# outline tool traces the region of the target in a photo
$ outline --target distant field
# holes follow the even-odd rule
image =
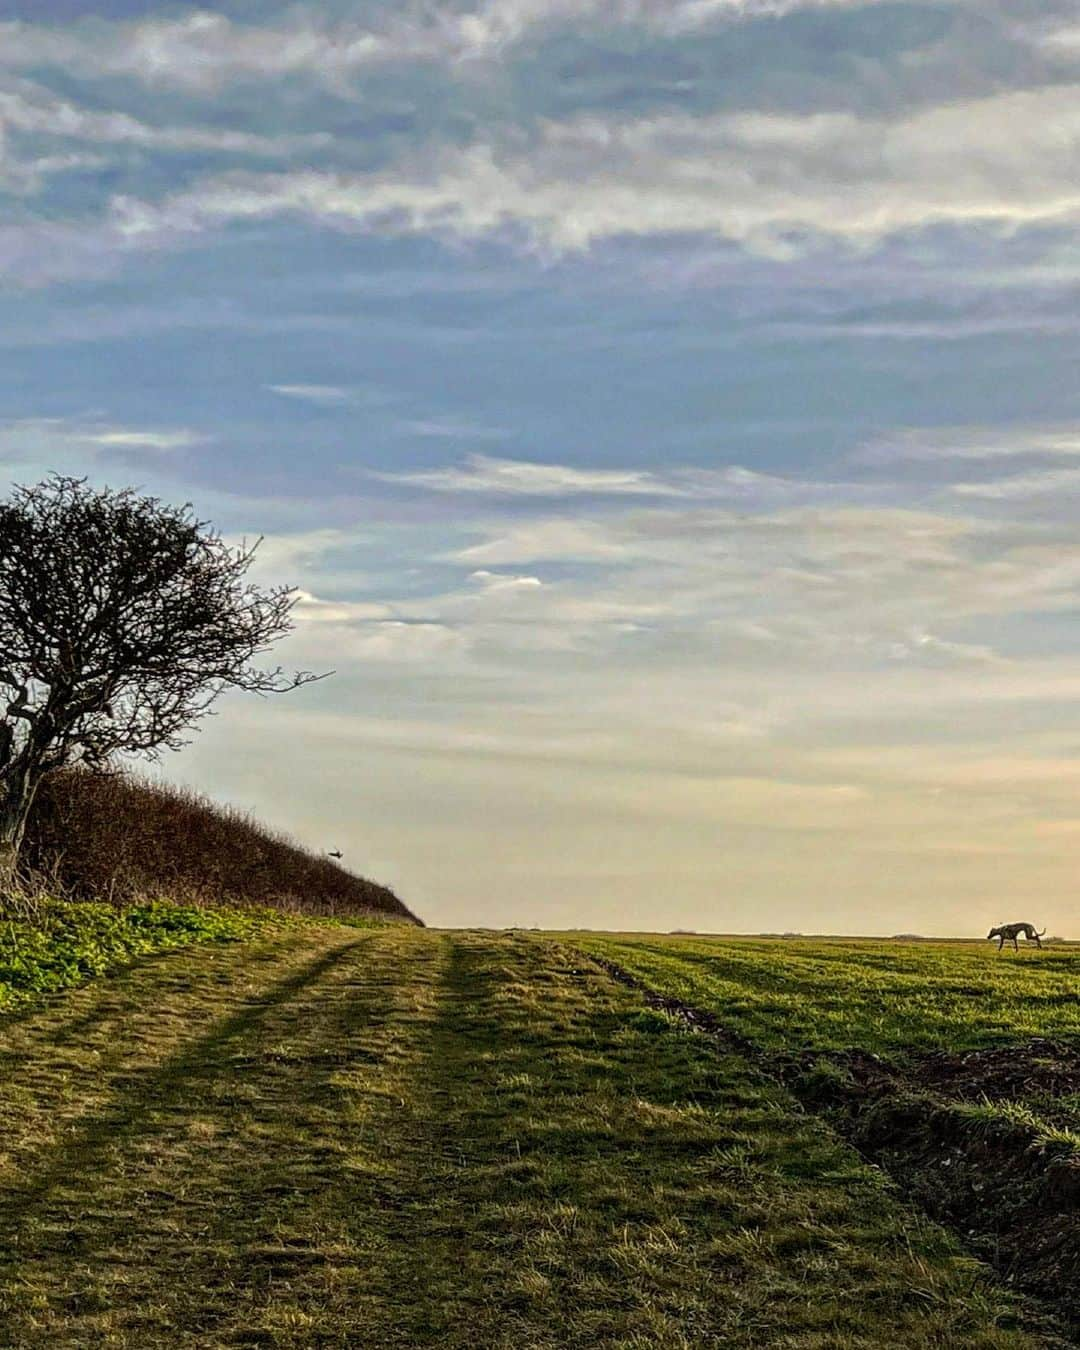
[[[0,1022],[0,1344],[6,1347],[371,1347],[525,1350],[694,1350],[712,1346],[743,1350],[1033,1350],[1030,1310],[844,1141],[745,1056],[685,1031],[564,942],[523,935],[430,932],[401,924],[363,931],[299,924],[253,941],[146,957],[123,971]],[[654,946],[610,940],[613,951],[655,963]]]
[[[993,943],[891,942],[844,939],[749,939],[581,933],[572,940],[666,1015],[705,1033],[715,1046],[740,1052],[890,1174],[904,1192],[956,1231],[1013,1286],[1030,1292],[1064,1320],[1074,1346],[1080,1333],[1080,1009],[1080,950],[1072,946],[998,951]]]
[[[960,1051],[1038,1037],[1080,1037],[1080,946],[1027,948],[997,952],[996,943],[918,942],[908,943],[850,939],[746,939],[617,934],[579,934],[573,940],[585,950],[610,959],[655,988],[715,1012],[731,1029],[765,1048],[837,1050],[855,1048],[902,1058],[913,1052],[944,1048]]]

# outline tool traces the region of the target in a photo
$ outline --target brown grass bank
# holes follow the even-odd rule
[[[209,905],[232,904],[259,905],[308,914],[338,917],[374,915],[416,923],[420,922],[390,889],[357,875],[267,829],[236,809],[221,806],[194,792],[152,783],[126,773],[101,775],[74,768],[50,775],[38,793],[24,845],[24,863],[73,898],[111,899],[119,903],[153,894]]]

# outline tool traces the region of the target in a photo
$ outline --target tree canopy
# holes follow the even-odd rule
[[[25,817],[43,774],[74,761],[98,767],[118,753],[157,754],[162,748],[178,748],[224,690],[232,688],[267,694],[292,689],[321,677],[306,671],[287,675],[281,667],[263,668],[257,659],[291,629],[296,592],[286,585],[264,590],[246,579],[258,544],[231,546],[188,505],[174,506],[132,490],[94,489],[83,479],[56,474],[38,485],[20,486],[0,506],[0,862],[17,852]]]

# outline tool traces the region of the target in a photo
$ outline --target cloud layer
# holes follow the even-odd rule
[[[0,23],[0,460],[15,481],[61,469],[187,501],[237,539],[260,537],[258,578],[300,587],[284,661],[338,674],[265,709],[234,701],[175,770],[319,844],[328,830],[435,921],[846,929],[880,912],[889,931],[983,929],[985,903],[1045,895],[1044,921],[1068,929],[1080,816],[1077,605],[1080,409],[1075,392],[1080,243],[1080,54],[1074,4],[841,0],[324,0],[273,0],[220,12],[141,0],[138,17],[83,18],[45,0],[33,22]],[[268,744],[291,773],[266,772]]]
[[[844,102],[788,110],[747,90],[740,106],[685,108],[677,89],[643,115],[625,100],[631,86],[609,87],[604,60],[597,60],[588,110],[524,113],[520,98],[492,104],[497,82],[484,63],[526,70],[556,34],[592,42],[658,44],[677,68],[706,39],[732,29],[770,32],[794,17],[867,12],[835,0],[685,0],[661,8],[634,0],[490,0],[470,9],[447,5],[383,9],[365,18],[295,6],[259,26],[205,11],[128,21],[3,25],[0,34],[0,181],[25,197],[77,176],[84,186],[124,179],[122,189],[85,192],[97,205],[80,227],[94,241],[89,250],[110,257],[266,221],[298,219],[334,228],[477,240],[493,238],[559,253],[591,248],[606,241],[687,235],[723,240],[770,259],[800,257],[828,240],[859,251],[934,229],[1018,231],[1076,227],[1080,205],[1073,172],[1080,139],[1079,63],[1067,27],[1054,27],[1052,13],[1036,23],[976,24],[964,4],[944,9],[949,25],[895,70],[886,44],[877,60],[853,64]],[[24,257],[63,224],[52,205],[10,232],[7,275],[36,277]],[[360,76],[390,64],[413,73],[367,96]],[[445,104],[442,135],[420,112],[426,80]],[[957,90],[942,84],[949,56],[964,71]],[[163,156],[186,160],[180,175],[152,169]],[[349,129],[370,100],[361,143]],[[1000,73],[1011,43],[1011,80]],[[169,90],[157,107],[146,91]]]

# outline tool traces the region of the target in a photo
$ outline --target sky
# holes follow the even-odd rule
[[[232,803],[391,886],[430,924],[956,935],[1023,918],[1080,937],[1080,13],[1074,0],[242,0],[199,8],[143,0],[0,0],[0,474],[7,485],[61,470],[187,502],[234,541],[262,536],[257,579],[297,586],[296,630],[276,656],[334,677],[274,700],[228,695],[189,747],[154,770]]]

